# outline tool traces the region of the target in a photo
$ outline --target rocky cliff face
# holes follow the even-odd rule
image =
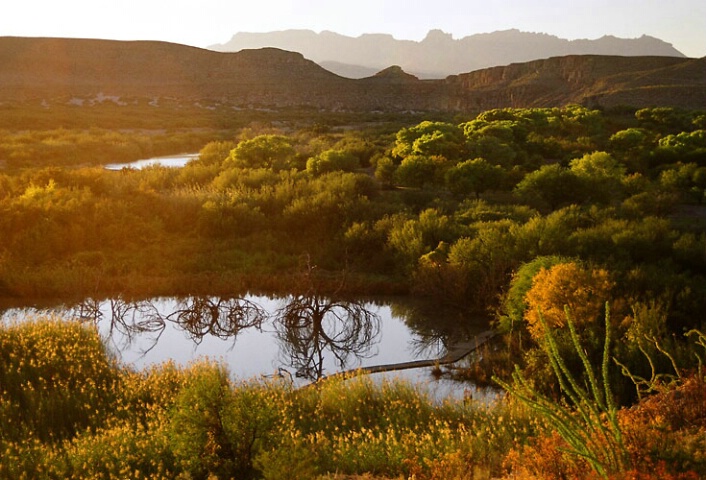
[[[0,37],[0,101],[6,104],[66,102],[97,95],[123,101],[153,103],[160,97],[192,102],[214,102],[240,108],[265,107],[269,108],[302,107],[331,110],[386,111],[467,111],[503,107],[558,106],[573,103],[609,106],[618,105],[647,106],[664,105],[706,109],[706,59],[699,60],[670,57],[567,56],[490,68],[448,77],[443,80],[421,80],[397,66],[388,68],[371,77],[355,80],[344,78],[325,70],[300,54],[270,48],[223,53],[161,42],[128,42],[92,40]]]
[[[456,108],[465,110],[504,107],[541,107],[573,103],[607,107],[622,105],[643,106],[667,105],[688,108],[706,108],[706,59],[686,59],[662,57],[618,57],[589,55],[585,56],[568,56],[492,68],[450,77],[446,81],[454,92],[452,96],[457,100]]]

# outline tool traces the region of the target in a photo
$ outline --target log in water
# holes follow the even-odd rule
[[[431,367],[456,363],[487,343],[495,337],[498,333],[489,330],[482,333],[470,340],[454,344],[443,357],[436,359],[429,359],[419,360],[390,364],[360,367],[336,373],[328,376],[322,377],[319,381],[335,378],[348,377],[358,374],[369,374],[398,371],[418,368]],[[314,385],[319,382],[314,382],[306,386]]]

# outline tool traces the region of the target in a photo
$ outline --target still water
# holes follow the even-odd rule
[[[226,297],[199,296],[182,298],[167,297],[142,300],[126,300],[119,298],[100,300],[89,299],[77,304],[48,308],[10,308],[0,312],[2,322],[22,321],[36,315],[56,315],[71,321],[81,321],[95,324],[111,350],[125,364],[139,369],[170,360],[184,366],[205,357],[225,363],[235,379],[245,379],[279,376],[289,380],[297,386],[302,386],[329,375],[366,366],[387,365],[417,360],[442,358],[451,344],[472,338],[486,328],[482,319],[477,325],[459,329],[458,324],[468,325],[468,321],[435,312],[432,319],[428,310],[403,302],[359,300],[336,300],[316,295],[300,295],[276,298],[262,296]],[[429,367],[372,375],[377,378],[402,378],[426,389],[436,398],[459,397],[470,394],[480,398],[486,393],[476,391],[472,385],[433,375]]]
[[[126,163],[114,163],[105,165],[104,168],[108,170],[120,170],[124,168],[131,168],[139,170],[146,167],[158,165],[165,167],[182,167],[192,160],[199,157],[199,153],[190,153],[188,154],[184,154],[149,158]]]

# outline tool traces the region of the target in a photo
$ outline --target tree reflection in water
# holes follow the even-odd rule
[[[128,345],[137,337],[151,336],[151,344],[144,350],[145,354],[155,346],[168,324],[172,324],[186,333],[194,343],[199,344],[205,336],[212,336],[224,340],[231,339],[235,341],[237,334],[246,329],[255,328],[261,329],[268,317],[267,311],[253,301],[241,298],[188,297],[178,301],[176,310],[167,314],[152,300],[144,300],[130,301],[119,298],[109,300],[108,305],[110,312],[109,337],[114,339],[114,333],[118,332]],[[75,308],[76,315],[83,319],[90,319],[97,323],[103,316],[99,301],[87,300]]]
[[[210,335],[222,339],[234,339],[240,331],[252,328],[262,329],[262,325],[269,318],[266,310],[256,303],[244,298],[227,298],[194,297],[181,303],[182,307],[169,315],[165,318],[180,326],[184,331],[188,332],[192,340],[199,344],[203,336]]]
[[[439,358],[443,356],[457,344],[474,338],[486,329],[487,319],[479,316],[476,322],[471,322],[467,312],[451,308],[444,308],[437,305],[410,301],[410,302],[391,304],[391,310],[394,315],[403,319],[409,328],[415,332],[412,348],[417,358]]]
[[[297,377],[304,378],[314,381],[323,378],[325,354],[329,352],[341,370],[345,369],[351,356],[357,359],[368,358],[374,355],[373,348],[379,339],[380,329],[380,318],[376,313],[366,309],[364,303],[332,300],[313,294],[304,294],[291,297],[287,300],[286,304],[275,312],[275,326],[277,337],[280,343],[280,353],[295,371]]]
[[[187,333],[190,339],[198,345],[206,336],[235,341],[239,333],[254,328],[262,331],[265,324],[271,320],[279,344],[281,361],[295,370],[297,377],[315,380],[323,377],[325,356],[330,355],[340,369],[345,369],[352,356],[356,359],[368,358],[374,354],[373,349],[379,339],[380,329],[380,318],[376,313],[366,308],[364,302],[331,300],[319,295],[308,293],[287,298],[284,305],[272,313],[253,301],[245,298],[189,297],[178,301],[176,309],[168,313],[164,313],[164,305],[152,300],[131,301],[120,298],[108,300],[107,307],[100,302],[88,299],[74,308],[74,315],[84,320],[90,320],[97,324],[108,310],[110,314],[108,336],[114,340],[117,332],[127,346],[139,337],[145,354],[154,347],[169,324]]]
[[[120,334],[125,345],[129,345],[138,336],[145,336],[150,333],[155,335],[151,346],[147,350],[154,346],[164,330],[166,323],[159,310],[151,300],[141,301],[129,301],[119,297],[114,299],[109,299],[106,305],[109,311],[108,337],[113,341],[116,337],[116,333]],[[103,302],[90,298],[80,303],[73,308],[72,316],[76,317],[84,321],[92,321],[96,326],[103,320],[104,314]]]

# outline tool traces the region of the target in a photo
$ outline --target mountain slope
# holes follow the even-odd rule
[[[700,109],[706,108],[706,59],[685,59],[665,57],[624,57],[585,55],[559,57],[486,69],[450,77],[446,81],[453,90],[458,103],[452,107],[463,110],[496,108],[500,106],[513,107],[539,107],[574,103],[605,107],[624,105],[638,106],[675,106]]]
[[[299,54],[271,48],[224,53],[162,42],[130,42],[95,40],[1,37],[0,42],[0,102],[6,105],[68,103],[84,104],[82,99],[110,97],[121,104],[157,105],[160,99],[176,103],[208,102],[238,108],[274,108],[299,107],[341,111],[351,110],[362,111],[472,111],[499,107],[561,106],[571,102],[600,106],[628,105],[635,106],[673,106],[706,109],[706,59],[667,57],[566,56],[490,68],[448,77],[443,80],[421,80],[397,66],[387,68],[372,76],[357,80],[337,76]]]
[[[367,34],[354,38],[326,31],[319,33],[307,30],[292,30],[264,33],[237,33],[226,43],[209,47],[214,50],[231,52],[254,48],[273,47],[297,52],[339,74],[359,78],[356,69],[370,69],[379,70],[391,65],[399,65],[405,70],[421,78],[443,78],[447,76],[489,67],[548,58],[556,56],[578,55],[662,56],[685,57],[680,52],[662,40],[647,36],[634,39],[625,39],[607,36],[594,40],[568,40],[545,34],[524,32],[515,29],[469,36],[456,40],[440,30],[433,30],[421,41],[397,40],[387,34]]]
[[[249,50],[233,54],[225,54],[171,43],[148,41],[123,42],[119,41],[50,38],[26,38],[6,37],[0,39],[0,98],[14,91],[13,98],[18,93],[31,96],[65,94],[78,95],[102,92],[114,95],[171,95],[186,98],[200,98],[268,93],[294,94],[305,87],[301,82],[325,85],[345,83],[349,81],[327,71],[298,54],[274,49]],[[286,82],[282,82],[283,76],[289,77]]]

